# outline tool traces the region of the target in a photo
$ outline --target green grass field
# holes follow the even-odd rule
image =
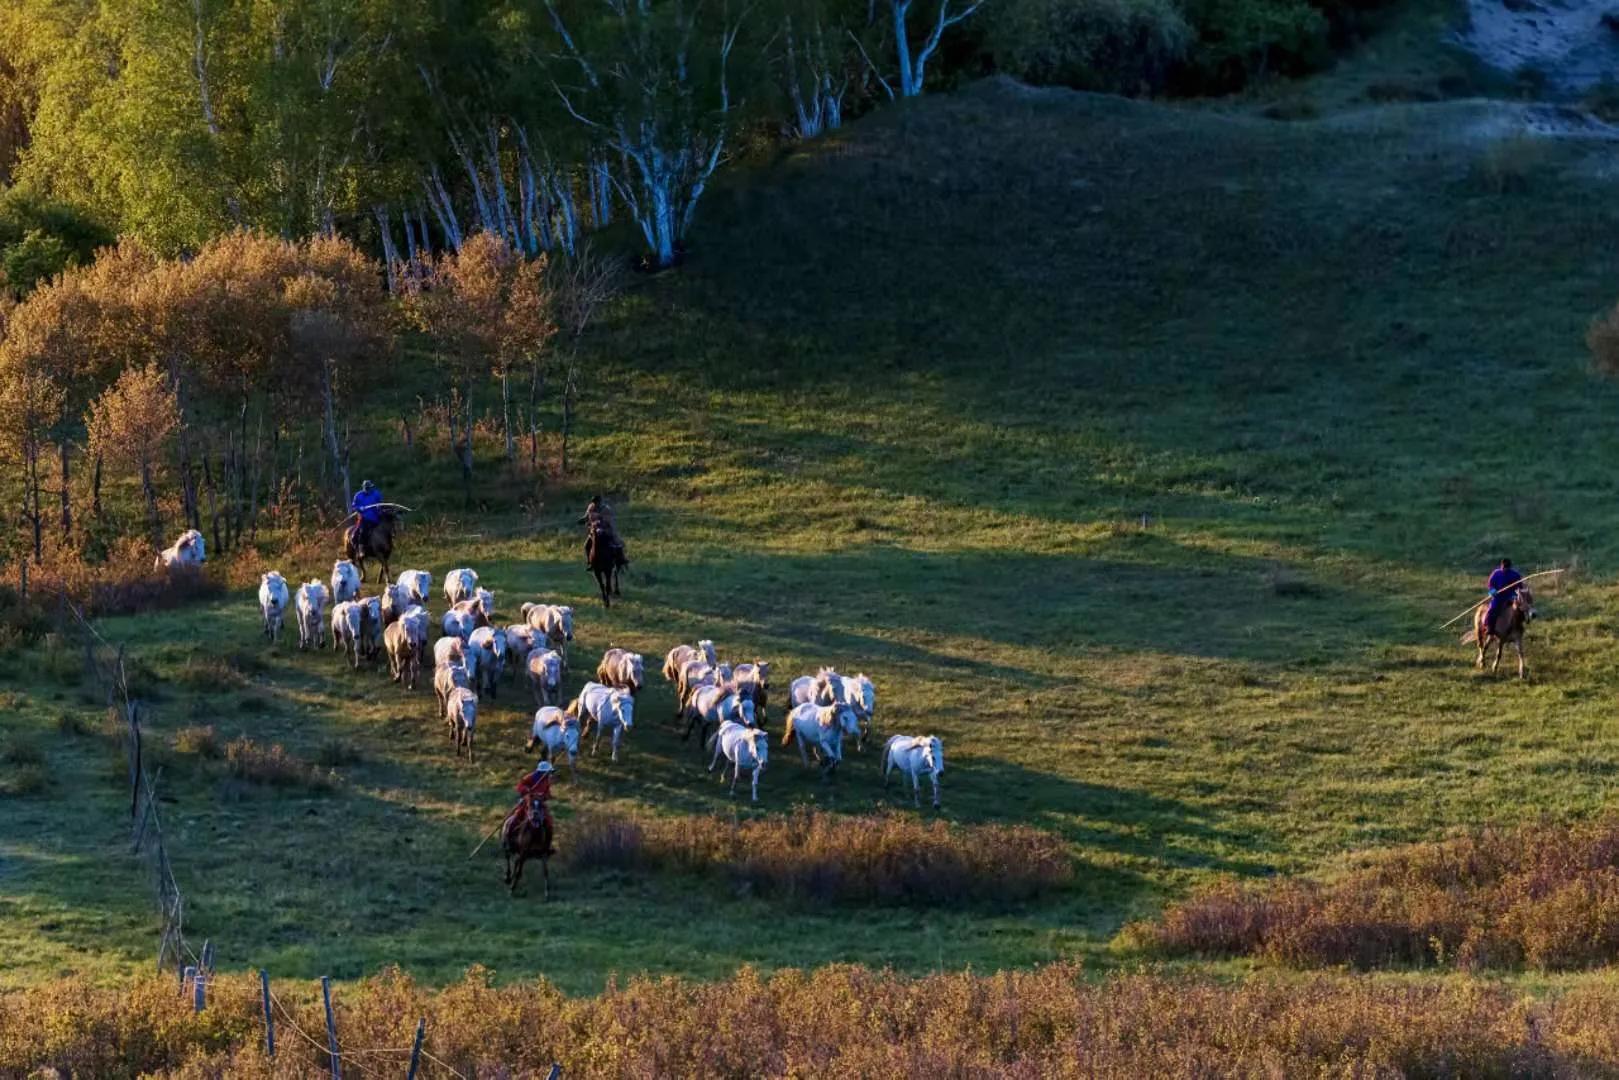
[[[989,83],[866,119],[842,136],[731,174],[709,202],[687,267],[635,283],[592,340],[577,478],[524,515],[502,503],[465,515],[447,458],[406,454],[380,426],[356,452],[360,470],[421,513],[394,568],[475,566],[507,615],[525,598],[575,603],[580,672],[611,642],[659,657],[673,643],[712,636],[726,657],[771,659],[779,684],[824,662],[877,680],[880,732],[937,732],[947,743],[946,818],[1028,823],[1066,838],[1080,869],[1071,891],[1024,907],[850,910],[771,903],[708,884],[607,872],[555,877],[553,902],[504,896],[496,860],[465,856],[508,803],[532,706],[515,688],[481,716],[478,766],[453,762],[425,690],[412,696],[325,655],[262,647],[248,589],[199,606],[102,624],[136,655],[155,742],[198,723],[314,757],[334,738],[360,749],[330,794],[238,785],[183,753],[166,755],[163,813],[192,941],[214,940],[222,966],[349,978],[395,963],[433,981],[485,963],[504,980],[542,973],[574,993],[640,969],[717,978],[744,963],[770,967],[849,960],[910,970],[1021,965],[1077,954],[1098,967],[1131,961],[1109,945],[1121,926],[1216,876],[1329,871],[1342,854],[1496,821],[1593,814],[1609,804],[1619,756],[1613,612],[1619,390],[1588,375],[1582,336],[1590,316],[1619,296],[1608,147],[1500,140],[1495,104],[1400,106],[1294,124]],[[47,645],[0,654],[5,734],[45,753],[45,790],[0,801],[0,986],[84,970],[110,980],[151,963],[157,937],[149,881],[128,850],[121,759],[102,737],[59,732],[62,713],[100,723],[71,651]],[[777,749],[758,810],[733,802],[666,722],[669,691],[654,680],[618,767],[600,757],[558,788],[560,817],[597,806],[641,814],[782,813],[803,802],[850,812],[910,802],[881,792],[873,748],[825,784]],[[1527,568],[1577,565],[1568,587],[1541,595],[1527,684],[1476,675],[1455,631],[1439,632],[1503,552]],[[635,564],[621,608],[594,607],[573,520],[590,487],[613,492]],[[290,580],[329,573],[329,561],[280,565]]]

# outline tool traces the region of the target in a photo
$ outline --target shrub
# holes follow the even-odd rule
[[[496,987],[480,968],[439,991],[425,988],[397,971],[333,988],[336,1027],[345,1046],[393,1051],[344,1063],[399,1061],[422,1017],[431,1058],[464,1076],[545,1075],[552,1061],[564,1061],[569,1078],[641,1076],[1151,1077],[1162,1076],[1583,1076],[1611,1074],[1619,1065],[1619,991],[1609,982],[1587,982],[1541,1002],[1513,987],[1467,979],[1415,984],[1334,975],[1305,980],[1258,977],[1235,984],[1139,974],[1086,981],[1076,965],[1058,964],[1027,972],[934,974],[913,978],[846,965],[763,976],[747,967],[713,984],[639,977],[592,997],[567,998],[546,982]],[[173,977],[143,977],[115,987],[75,978],[0,993],[0,1075],[22,1076],[42,1067],[71,1076],[323,1076],[328,1064],[319,1038],[279,1038],[273,1064],[264,1055],[256,975],[220,974],[202,1014],[174,990]],[[322,1032],[325,1020],[315,986],[282,981],[278,986],[279,1031]]]
[[[175,751],[209,760],[217,760],[221,755],[221,749],[213,725],[185,727],[176,732],[173,739]]]
[[[1071,859],[1060,839],[1038,830],[1019,826],[956,826],[895,813],[845,817],[801,808],[790,816],[739,821],[586,819],[568,822],[559,831],[559,847],[573,866],[676,871],[710,877],[757,893],[822,901],[926,905],[965,900],[1022,900],[1065,885],[1073,875]]]
[[[0,769],[0,796],[11,796],[18,797],[39,794],[47,789],[49,778],[48,769],[42,764],[23,764]]]
[[[1268,105],[1262,111],[1262,115],[1269,119],[1281,121],[1306,121],[1320,118],[1320,109],[1313,99],[1299,96],[1289,96]]]
[[[1173,65],[1182,59],[1192,41],[1193,32],[1172,0],[1008,0],[985,10],[987,40],[999,69],[1026,82],[1112,92],[1150,93],[1162,88]]]
[[[192,600],[217,595],[219,589],[202,568],[182,567],[155,571],[150,544],[134,538],[124,538],[113,542],[104,560],[88,560],[76,552],[53,548],[42,565],[30,568],[30,606],[36,619],[44,619],[43,605],[63,595],[89,616],[133,614],[181,605]],[[5,615],[5,596],[0,593],[0,618]]]
[[[13,733],[0,744],[0,764],[16,766],[29,765],[42,765],[45,760],[44,754],[37,744]]]
[[[175,674],[175,681],[187,687],[202,690],[221,690],[239,687],[246,684],[246,679],[229,656],[209,654],[189,656]]]
[[[1541,825],[1510,831],[1487,830],[1462,839],[1409,847],[1374,858],[1369,864],[1331,881],[1288,880],[1266,885],[1221,884],[1169,909],[1159,920],[1126,927],[1124,943],[1157,956],[1254,956],[1298,967],[1347,964],[1361,969],[1414,965],[1556,969],[1595,967],[1619,961],[1619,817],[1582,825]]]
[[[332,775],[290,754],[280,743],[265,747],[246,737],[238,737],[225,746],[225,762],[227,775],[235,779],[275,787],[300,787],[320,791],[329,790],[332,785]]]

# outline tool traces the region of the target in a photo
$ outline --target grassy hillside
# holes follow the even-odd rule
[[[766,657],[784,677],[830,662],[877,679],[881,732],[936,732],[947,742],[946,818],[1029,823],[1064,837],[1080,866],[1070,891],[1023,907],[853,910],[776,903],[689,881],[608,872],[556,877],[556,900],[506,899],[495,862],[465,854],[498,816],[521,767],[527,698],[507,693],[483,718],[478,766],[453,763],[425,692],[409,697],[324,655],[261,648],[248,589],[207,604],[103,625],[138,656],[155,739],[199,724],[340,763],[332,792],[254,788],[181,751],[165,763],[166,818],[192,939],[215,940],[223,966],[352,977],[395,962],[432,981],[482,962],[504,979],[542,972],[570,991],[598,990],[611,970],[726,975],[737,966],[859,961],[911,970],[1020,965],[1076,954],[1105,965],[1118,927],[1217,875],[1309,871],[1352,849],[1430,838],[1480,822],[1592,813],[1611,803],[1615,740],[1611,569],[1619,552],[1608,471],[1618,449],[1619,390],[1587,376],[1581,337],[1589,316],[1619,294],[1618,214],[1603,176],[1604,148],[1506,138],[1503,107],[1476,103],[1394,107],[1320,123],[1279,123],[989,84],[875,116],[841,137],[733,176],[713,197],[688,266],[635,284],[592,343],[579,482],[518,513],[505,503],[463,516],[446,460],[403,451],[380,420],[357,458],[390,495],[423,509],[399,566],[476,566],[507,612],[535,596],[579,605],[578,658],[618,643],[658,656],[674,642],[712,636],[729,658]],[[61,733],[63,714],[95,722],[71,653],[48,646],[0,653],[8,737],[44,753],[45,790],[0,802],[0,984],[83,971],[105,979],[148,964],[155,940],[148,882],[125,850],[120,761],[101,737]],[[850,812],[884,804],[872,749],[825,784],[777,748],[759,811],[731,801],[664,722],[668,691],[654,684],[618,767],[601,757],[558,787],[562,845],[572,812],[779,814],[802,802]],[[1469,603],[1494,556],[1530,567],[1577,564],[1583,572],[1540,604],[1527,684],[1478,677],[1443,620]],[[623,607],[594,608],[572,521],[588,487],[614,492],[636,565]],[[308,557],[275,560],[291,579],[330,570]]]

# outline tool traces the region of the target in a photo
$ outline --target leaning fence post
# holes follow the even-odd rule
[[[183,970],[181,981],[181,993],[183,997],[189,986],[194,983],[197,969],[194,965],[186,965]]]
[[[558,1063],[553,1063],[549,1072],[547,1080],[560,1080],[562,1073],[562,1066]]]
[[[323,976],[321,980],[328,1038],[331,1077],[335,1080],[341,1080],[341,1071],[340,1056],[330,990],[330,976]]]
[[[261,969],[261,993],[265,1027],[267,1056],[273,1061],[275,1054],[275,1047],[274,1024],[271,1008],[270,989],[270,983],[267,969]]]
[[[407,1080],[415,1080],[418,1071],[420,1058],[425,1034],[425,1017],[419,1019],[415,1034],[407,1076]]]
[[[203,969],[198,968],[193,984],[193,990],[194,1012],[200,1013],[206,1009],[206,992],[207,978]]]

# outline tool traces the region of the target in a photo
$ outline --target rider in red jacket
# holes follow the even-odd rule
[[[551,817],[546,803],[551,797],[551,778],[555,771],[554,766],[548,761],[541,760],[533,770],[518,781],[516,789],[521,799],[508,818],[504,830],[505,836],[509,841],[517,827],[526,819],[537,826],[541,824],[551,825]]]

